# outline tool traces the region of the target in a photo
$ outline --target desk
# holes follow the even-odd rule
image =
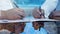
[[[16,23],[23,23],[21,22],[27,23],[36,21],[45,22],[56,22],[60,20],[48,19],[27,19],[25,20],[0,20],[0,24],[2,25],[6,23],[11,24],[14,26],[13,24]],[[12,26],[10,30],[8,27],[9,32],[11,30],[11,32],[15,32],[15,28],[12,28]],[[5,25],[5,27],[6,27],[6,26]],[[3,29],[4,29],[4,28],[3,27]],[[0,28],[0,30],[1,30],[1,29]]]
[[[0,23],[14,23],[18,22],[16,23],[21,22],[31,22],[35,21],[46,22],[55,22],[60,21],[60,20],[50,19],[29,19],[25,20],[0,20]]]

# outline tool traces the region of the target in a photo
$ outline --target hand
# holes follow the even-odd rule
[[[9,10],[3,11],[1,11],[1,14],[0,19],[7,19],[12,20],[23,19],[25,16],[24,10],[19,8],[14,8]]]
[[[32,13],[33,17],[39,19],[44,18],[44,13],[42,9],[34,8]]]
[[[12,20],[17,19],[23,19],[25,16],[24,10],[22,9],[16,8],[12,8],[14,9],[7,10],[7,19],[14,19]]]

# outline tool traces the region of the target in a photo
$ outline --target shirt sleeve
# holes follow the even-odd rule
[[[39,33],[42,34],[47,34],[47,33],[46,29],[42,28],[41,28]]]
[[[48,19],[48,17],[52,10],[53,11],[55,9],[58,3],[58,0],[46,0],[45,3],[40,7],[43,9],[44,9],[46,19],[47,17]]]

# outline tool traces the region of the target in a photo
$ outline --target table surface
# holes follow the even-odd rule
[[[50,19],[26,19],[24,20],[0,20],[0,23],[14,23],[25,22],[31,22],[35,21],[46,22],[55,22],[60,20]]]

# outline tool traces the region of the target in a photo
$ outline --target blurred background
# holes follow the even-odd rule
[[[0,3],[0,9],[4,9],[4,10],[9,9],[14,7],[16,7],[17,4],[17,7],[19,7],[19,8],[28,8],[28,6],[30,6],[30,8],[38,7],[39,8],[46,0],[40,0],[38,1],[36,0],[36,1],[32,2],[33,0],[31,0],[31,2],[27,2],[28,0],[26,0],[23,2],[23,0],[21,0],[21,2],[23,2],[23,4],[21,4],[20,2],[17,1],[20,1],[20,0],[16,0],[14,1],[14,0],[11,1],[6,1],[6,0],[0,0],[1,3]],[[44,26],[47,29],[51,30],[49,31],[49,34],[57,34],[58,31],[58,34],[60,34],[60,22],[52,23],[51,22],[50,23],[44,23],[46,25]],[[32,23],[26,23],[25,32],[27,28],[28,30],[31,30],[31,28],[30,27],[32,27]],[[58,4],[57,3],[56,10],[60,10],[60,0],[58,0]],[[28,12],[28,10],[26,11],[26,9],[25,10],[26,13],[30,14],[31,12]],[[5,3],[10,3],[10,4],[8,4],[8,5],[4,4],[4,2],[3,1],[6,1]],[[11,3],[15,2],[16,3],[16,5],[12,4]],[[31,33],[27,31],[28,33],[26,34]],[[39,34],[37,30],[37,33]],[[5,7],[3,7],[5,5]],[[14,6],[12,7],[12,5]],[[24,2],[26,2],[24,3]],[[31,4],[29,5],[29,4]],[[28,5],[26,6],[26,5]],[[58,29],[56,30],[56,29]],[[42,33],[44,33],[42,32]],[[51,1],[51,0],[50,0]],[[40,1],[40,2],[39,2]],[[35,2],[36,2],[36,3]],[[3,5],[2,4],[3,4]],[[20,4],[20,5],[19,4]],[[9,6],[10,5],[10,6]],[[23,6],[22,6],[23,5]],[[34,6],[33,5],[34,5]],[[8,7],[7,6],[8,6]],[[3,8],[2,7],[3,7]],[[7,7],[7,8],[6,8]],[[29,9],[30,10],[30,9]],[[33,19],[33,18],[32,18]],[[47,27],[46,27],[47,26]],[[50,27],[49,27],[50,26]],[[31,31],[32,32],[32,31]],[[24,34],[24,33],[23,34]]]

